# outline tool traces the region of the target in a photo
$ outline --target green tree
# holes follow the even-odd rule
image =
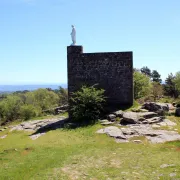
[[[151,76],[153,82],[157,82],[161,83],[162,81],[161,77],[160,79],[161,75],[155,70],[153,70]]]
[[[0,118],[1,122],[7,122],[15,120],[20,118],[20,107],[21,107],[23,103],[20,97],[19,97],[15,95],[8,95],[6,99],[4,99],[1,101],[0,102]]]
[[[59,88],[58,92],[59,100],[59,105],[64,105],[68,104],[68,90],[64,88],[60,87]]]
[[[150,78],[142,73],[137,71],[135,71],[133,75],[134,77],[134,98],[137,99],[144,97],[150,94],[151,90],[151,85]]]
[[[145,66],[141,68],[141,73],[142,73],[150,77],[151,77],[151,70],[146,66]]]
[[[169,74],[165,81],[164,90],[165,95],[170,96],[176,98],[178,97],[178,92],[176,88],[175,81],[174,82],[175,78],[175,77],[172,73],[170,74]]]
[[[80,90],[72,94],[72,98],[70,99],[71,103],[71,107],[70,112],[72,115],[72,121],[81,124],[92,124],[100,117],[101,113],[103,110],[103,104],[105,103],[104,90],[102,89],[97,89],[94,87],[89,87],[83,86]]]
[[[152,85],[152,93],[154,100],[155,101],[163,95],[163,88],[161,84],[157,82],[153,82]]]
[[[180,71],[176,73],[175,78],[174,80],[176,89],[180,95]]]
[[[34,117],[41,115],[41,109],[30,104],[24,104],[26,105],[22,105],[20,109],[20,115],[21,119],[26,120],[27,120]]]

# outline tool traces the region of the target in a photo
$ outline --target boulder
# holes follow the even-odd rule
[[[153,112],[145,112],[141,113],[138,113],[139,116],[145,118],[145,119],[150,118],[157,117],[159,115],[157,113]]]
[[[121,121],[121,124],[138,124],[145,123],[143,124],[147,123],[146,124],[149,122],[146,122],[146,119],[157,117],[157,113],[153,112],[142,112],[138,113],[132,112],[125,112],[124,114],[123,112],[123,117]]]
[[[176,107],[175,115],[178,117],[180,117],[180,107],[178,107],[177,109]]]
[[[159,103],[151,102],[147,102],[143,104],[142,109],[147,109],[147,110],[152,112],[156,112],[160,115],[163,115],[164,113],[169,111],[169,107],[168,104],[164,103]]]
[[[124,111],[120,110],[113,113],[116,117],[122,118],[123,114],[123,112]]]
[[[121,124],[137,124],[139,119],[138,113],[132,112],[124,112],[123,115],[123,119],[121,120]]]
[[[107,127],[102,130],[102,129],[96,132],[99,133],[104,133],[110,136],[111,137],[113,137],[119,139],[126,139],[126,138],[123,134],[121,130],[122,129],[117,128],[119,127],[112,126],[108,126],[110,127]]]
[[[116,119],[116,115],[112,114],[109,114],[107,117],[108,120],[111,121],[115,121]]]
[[[114,122],[107,121],[109,122],[102,122],[101,125],[105,126],[114,124]]]
[[[152,124],[162,122],[163,118],[161,117],[154,117],[152,118],[146,119],[146,124]],[[143,123],[143,122],[142,121],[142,123]]]
[[[169,109],[170,110],[174,110],[176,108],[172,105],[174,104],[169,103],[165,103],[168,105]]]

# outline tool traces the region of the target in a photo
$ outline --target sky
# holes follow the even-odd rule
[[[178,0],[122,0],[43,0],[0,0],[0,85],[11,84],[58,84],[67,82],[67,48],[71,43],[71,24],[75,25],[77,33],[77,45],[82,45],[85,53],[96,52],[114,52],[133,51],[134,68],[140,68],[147,65],[151,70],[156,70],[160,73],[163,80],[172,72],[174,74],[180,70],[180,1]]]

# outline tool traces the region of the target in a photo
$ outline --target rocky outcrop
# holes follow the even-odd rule
[[[121,117],[123,116],[123,112],[124,111],[120,110],[113,113],[116,117],[122,118]]]
[[[167,141],[171,141],[180,140],[180,135],[175,131],[159,130],[155,130],[149,125],[145,125],[140,124],[136,125],[130,125],[126,128],[120,128],[113,126],[107,127],[103,129],[101,129],[96,133],[102,133],[106,134],[111,137],[113,137],[115,138],[117,142],[129,142],[132,137],[135,137],[142,136],[146,137],[149,142],[154,143],[163,143]]]
[[[24,122],[16,126],[12,127],[10,131],[14,131],[15,130],[19,131],[23,130],[28,131],[36,131],[40,129],[46,128],[46,129],[50,128],[55,129],[63,126],[65,117],[61,117],[57,119],[52,119],[40,120],[36,120]]]
[[[116,119],[116,115],[112,114],[109,114],[107,117],[108,120],[112,122],[114,122]]]
[[[49,130],[53,130],[59,128],[63,128],[65,123],[69,120],[62,116],[56,119],[50,119],[40,120],[36,120],[24,122],[18,125],[11,127],[10,132],[15,131],[23,131],[21,130],[33,132],[33,134],[29,137],[34,140],[43,135]]]
[[[105,126],[109,126],[96,132],[106,134],[111,137],[115,138],[117,142],[130,142],[132,137],[140,137],[144,136],[149,142],[154,143],[163,143],[167,141],[171,141],[180,140],[180,136],[176,130],[178,129],[174,129],[176,131],[160,130],[158,129],[165,126],[169,127],[169,129],[173,129],[174,128],[172,127],[177,125],[177,124],[159,115],[159,111],[160,111],[164,112],[169,110],[169,108],[167,104],[159,103],[145,103],[145,107],[144,105],[143,108],[147,108],[145,111],[141,112],[139,110],[134,112],[128,111],[130,112],[124,112],[120,111],[120,123],[121,124],[117,124],[117,121],[112,123],[105,120],[104,120],[100,123]],[[132,140],[132,142],[137,143],[142,143],[142,141],[140,140]],[[111,116],[115,119],[117,116],[118,118],[118,113],[112,113],[116,116]],[[148,109],[156,112],[146,112],[147,110]],[[116,126],[111,126],[114,124],[116,124]],[[117,128],[117,125],[121,126]],[[122,126],[123,124],[123,128],[121,128]]]
[[[168,112],[169,110],[169,105],[165,103],[159,103],[151,102],[147,102],[143,104],[142,109],[145,109],[151,112],[155,112],[159,114],[159,115],[163,115],[165,113],[163,112]]]
[[[121,120],[121,124],[125,124],[123,125],[130,124],[144,124],[156,122],[160,122],[162,119],[161,117],[157,117],[158,115],[157,113],[151,112],[142,112],[138,113],[132,112],[125,112],[124,111],[123,116]]]

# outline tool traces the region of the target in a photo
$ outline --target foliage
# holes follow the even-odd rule
[[[83,86],[80,90],[72,94],[72,98],[70,99],[72,106],[70,110],[70,112],[72,115],[72,121],[82,124],[84,124],[95,123],[95,122],[99,117],[100,116],[103,109],[103,103],[105,103],[104,90],[102,89],[97,89],[94,87],[89,87]]]
[[[161,83],[162,81],[161,77],[160,79],[161,75],[156,71],[158,70],[153,70],[151,76],[153,82],[157,82]]]
[[[159,98],[163,95],[163,89],[161,84],[157,82],[153,82],[152,85],[152,96],[154,97],[154,101],[158,100],[156,99]]]
[[[16,95],[10,95],[8,96],[7,97],[7,98],[2,100],[1,102],[0,100],[0,121],[2,122],[7,121],[11,121],[15,119],[18,119],[20,116],[20,112],[19,114],[20,108],[23,103],[21,99],[21,98]]]
[[[20,117],[25,120],[31,119],[31,118],[39,116],[41,113],[41,109],[30,104],[26,104],[22,106],[21,105],[20,112]]]
[[[150,94],[151,89],[151,85],[150,78],[142,73],[137,71],[135,71],[133,77],[134,75],[134,98],[137,99],[141,98]]]
[[[180,94],[180,71],[176,73],[174,81],[175,82],[175,86],[179,94]]]
[[[59,105],[64,105],[68,104],[68,93],[67,89],[65,89],[61,87],[60,86],[58,91],[59,101]]]
[[[150,77],[151,77],[151,70],[146,66],[145,66],[141,68],[141,73],[142,73]]]
[[[19,119],[25,120],[41,115],[43,111],[44,110],[52,108],[57,107],[59,102],[59,97],[55,92],[47,90],[48,89],[40,89],[30,92],[26,91],[22,92],[16,92],[7,96],[0,100],[0,124],[2,123],[11,121]]]
[[[170,74],[169,74],[165,81],[164,89],[165,95],[170,96],[174,98],[177,98],[178,96],[178,91],[176,90],[175,77],[172,73]]]

